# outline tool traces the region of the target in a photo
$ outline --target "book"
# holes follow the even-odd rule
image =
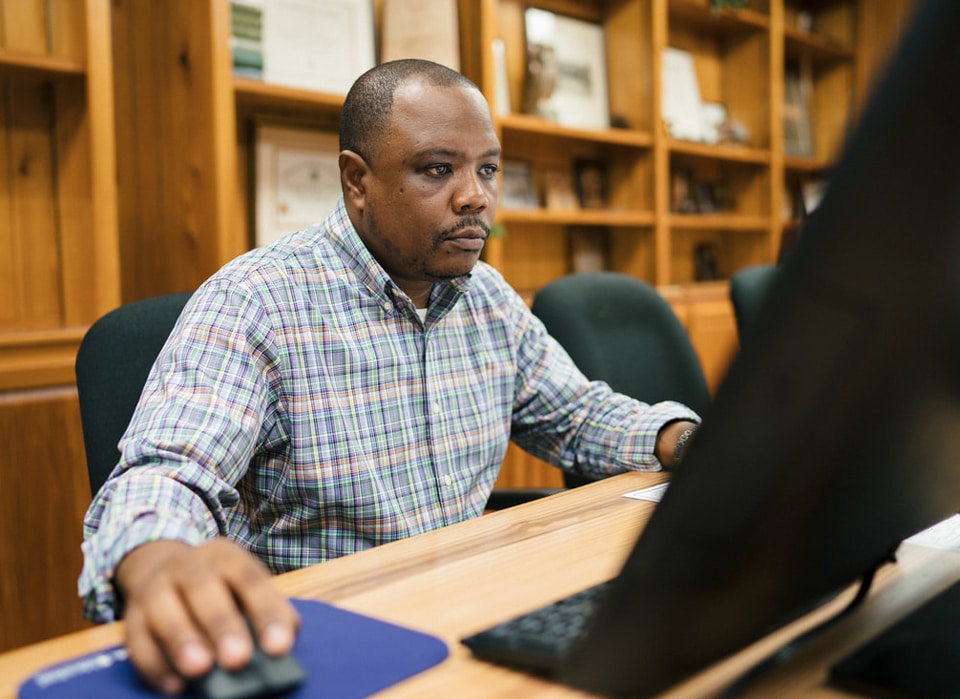
[[[231,0],[231,34],[229,42],[235,74],[258,78],[262,78],[263,62],[263,8],[260,0]]]

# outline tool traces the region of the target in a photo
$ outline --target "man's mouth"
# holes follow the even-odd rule
[[[471,251],[477,251],[482,249],[486,240],[486,235],[482,230],[478,230],[466,229],[468,230],[459,231],[454,235],[447,238],[446,241],[459,248]]]
[[[482,249],[484,245],[489,232],[485,226],[479,223],[475,223],[471,222],[461,226],[449,233],[444,240],[461,249],[471,251],[477,251]]]

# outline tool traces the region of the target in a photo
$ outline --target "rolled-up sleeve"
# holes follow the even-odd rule
[[[701,421],[697,413],[681,403],[668,401],[649,404],[615,392],[605,382],[588,380],[557,341],[548,334],[539,319],[529,314],[518,325],[524,335],[518,360],[518,383],[512,437],[519,445],[536,456],[567,470],[601,476],[632,470],[659,471],[663,467],[655,455],[657,434],[667,424],[678,420]]]

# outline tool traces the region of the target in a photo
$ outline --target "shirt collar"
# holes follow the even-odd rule
[[[416,312],[411,300],[393,281],[364,245],[357,231],[350,220],[341,195],[335,208],[323,224],[324,232],[332,243],[338,255],[347,267],[354,273],[359,281],[379,300],[388,300],[398,305],[402,304],[408,306],[412,314]],[[428,318],[437,320],[448,312],[471,287],[471,273],[466,275],[434,284],[430,297]]]

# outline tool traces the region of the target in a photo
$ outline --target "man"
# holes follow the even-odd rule
[[[79,583],[87,615],[103,622],[124,614],[131,659],[150,682],[166,693],[179,692],[186,679],[204,674],[215,661],[232,670],[245,664],[253,651],[241,609],[268,653],[281,654],[293,646],[297,615],[271,583],[270,572],[290,570],[482,514],[510,439],[563,468],[600,474],[673,465],[676,443],[699,418],[675,402],[648,406],[587,381],[497,272],[477,261],[495,215],[500,147],[487,104],[476,86],[457,73],[427,61],[405,60],[381,65],[360,77],[344,101],[340,135],[343,200],[323,223],[233,260],[195,293],[158,360],[121,446],[120,465],[95,499],[86,517],[85,566]]]

